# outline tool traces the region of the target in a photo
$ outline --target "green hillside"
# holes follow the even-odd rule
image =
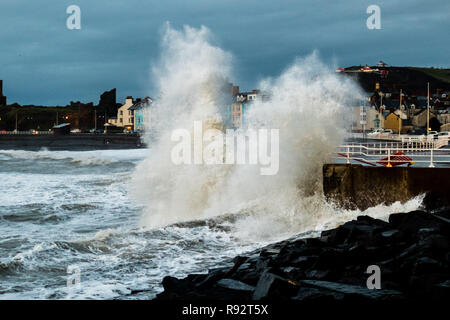
[[[410,67],[407,68],[410,69],[423,72],[424,73],[439,80],[449,83],[450,83],[450,69],[430,68]]]

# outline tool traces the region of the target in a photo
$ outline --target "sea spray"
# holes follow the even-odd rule
[[[203,121],[206,127],[222,128],[223,118],[229,98],[225,91],[231,72],[231,55],[217,47],[210,44],[211,34],[207,28],[195,29],[187,26],[181,31],[174,30],[168,24],[163,38],[161,58],[152,70],[155,83],[159,91],[159,96],[154,102],[152,108],[151,128],[152,136],[156,141],[152,142],[148,158],[137,169],[132,183],[135,196],[148,205],[143,220],[143,226],[155,226],[194,219],[205,218],[202,214],[209,205],[209,200],[213,194],[218,193],[222,183],[226,178],[227,166],[188,165],[178,166],[171,161],[171,153],[174,143],[170,140],[173,130],[193,128],[194,121]]]
[[[279,129],[280,143],[279,158],[279,173],[269,176],[260,175],[259,166],[249,165],[175,165],[170,158],[174,143],[170,140],[173,130],[192,128],[194,121],[202,121],[212,127],[223,129],[226,122],[226,108],[230,108],[230,93],[225,90],[227,82],[231,77],[231,55],[210,43],[211,33],[204,27],[197,29],[186,27],[180,31],[167,27],[162,43],[161,59],[152,71],[160,93],[159,98],[155,99],[150,128],[156,135],[156,141],[152,142],[148,158],[139,165],[133,177],[133,194],[147,206],[141,223],[147,227],[155,227],[177,222],[202,219],[229,213],[242,213],[242,219],[235,224],[237,234],[267,235],[277,233],[295,232],[319,222],[322,218],[337,213],[325,203],[322,193],[322,165],[330,159],[335,147],[343,141],[345,124],[344,118],[350,111],[350,107],[360,96],[360,89],[353,81],[338,76],[323,64],[315,53],[304,59],[298,59],[279,76],[261,81],[260,88],[269,95],[270,99],[255,101],[247,110],[245,122],[247,126],[256,129]]]

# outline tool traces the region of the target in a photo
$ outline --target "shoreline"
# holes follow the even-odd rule
[[[244,301],[261,300],[270,301],[287,300],[305,303],[345,301],[350,302],[410,301],[415,299],[447,301],[450,296],[449,236],[450,232],[450,207],[432,213],[426,208],[412,212],[391,214],[388,222],[365,216],[361,216],[334,229],[323,231],[319,238],[290,239],[273,244],[233,259],[233,266],[210,269],[208,274],[192,274],[183,279],[167,276],[161,281],[165,290],[156,296],[155,300],[190,300],[197,301],[210,300],[225,301],[234,300]],[[368,268],[375,265],[380,271],[380,289],[368,289],[369,277]]]

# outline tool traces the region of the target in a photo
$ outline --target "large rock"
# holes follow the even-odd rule
[[[182,279],[167,277],[163,280],[164,292],[158,295],[158,299],[223,300],[269,300],[292,299],[306,302],[341,301],[370,301],[406,299],[411,298],[424,300],[429,299],[448,300],[450,296],[450,263],[449,228],[450,222],[446,211],[432,212],[415,211],[408,213],[393,214],[389,218],[389,223],[365,216],[361,216],[334,229],[322,232],[319,238],[293,239],[274,244],[262,249],[252,252],[247,256],[238,256],[232,261],[231,266],[212,269],[208,274],[194,274]],[[377,265],[381,272],[381,290],[368,290],[365,284],[369,276],[366,272],[369,265]]]
[[[395,290],[377,289],[369,289],[359,286],[351,285],[340,283],[323,281],[309,280],[300,281],[300,285],[311,287],[323,290],[328,290],[337,293],[341,294],[341,296],[347,296],[353,298],[376,300],[401,299],[405,298],[401,292]]]
[[[261,276],[252,297],[254,300],[267,299],[282,299],[294,295],[298,289],[298,285],[296,283],[283,278],[268,272],[264,272]]]
[[[441,211],[446,208],[450,208],[450,198],[448,194],[448,192],[440,192],[436,191],[432,192],[427,192],[422,202],[422,205],[425,211],[433,212],[437,210]]]
[[[438,230],[449,231],[450,223],[447,219],[422,211],[415,211],[407,213],[401,213],[393,214],[389,216],[389,221],[390,225],[406,233],[414,235],[418,231],[423,228],[435,228]]]
[[[219,286],[227,289],[236,290],[253,292],[255,289],[256,288],[240,281],[235,280],[231,279],[222,279],[217,282],[218,287]]]

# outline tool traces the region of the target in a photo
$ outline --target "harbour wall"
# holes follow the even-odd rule
[[[131,149],[145,147],[139,135],[127,134],[83,134],[55,135],[51,134],[45,135],[40,134],[36,135],[17,134],[15,135],[0,135],[0,150],[7,150],[12,149],[36,151],[45,148],[49,150],[77,150],[120,149]]]
[[[388,205],[397,201],[405,202],[421,194],[427,194],[426,198],[423,202],[428,202],[426,205],[431,208],[437,208],[450,205],[450,168],[397,167],[372,167],[359,165],[335,164],[325,164],[323,167],[323,187],[324,193],[327,199],[347,209],[358,209],[363,210],[383,203]]]

